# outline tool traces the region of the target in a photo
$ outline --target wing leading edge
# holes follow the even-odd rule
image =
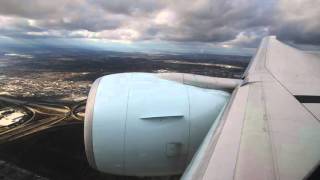
[[[320,59],[310,54],[298,50],[279,41],[274,37],[265,37],[261,43],[256,55],[253,59],[244,75],[244,83],[236,88],[217,129],[213,134],[208,134],[200,149],[181,179],[220,179],[224,180],[233,179],[239,180],[246,179],[305,179],[320,162],[320,100]]]

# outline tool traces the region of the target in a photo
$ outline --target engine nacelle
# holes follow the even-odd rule
[[[154,74],[144,73],[125,73],[121,74],[115,74],[102,77],[96,80],[91,88],[87,102],[85,121],[85,146],[87,158],[91,166],[100,171],[108,173],[121,175],[148,176],[173,175],[182,173],[192,158],[212,124],[217,118],[229,99],[229,93],[218,90],[212,90],[195,87],[168,80],[162,79]]]

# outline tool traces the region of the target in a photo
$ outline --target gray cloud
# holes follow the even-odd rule
[[[0,36],[6,36],[14,38],[41,38],[48,37],[71,38],[87,38],[126,41],[159,40],[181,42],[195,42],[210,43],[228,46],[256,47],[262,37],[269,34],[276,35],[281,39],[295,43],[300,43],[320,45],[320,9],[314,7],[320,7],[320,2],[316,0],[307,0],[303,1],[297,0],[270,0],[266,1],[254,0],[170,0],[59,0],[52,1],[34,0],[26,0],[22,1],[16,0],[0,0]]]
[[[315,44],[320,45],[320,9],[317,7],[320,7],[320,1],[316,0],[306,0],[302,1],[298,0],[282,0],[277,3],[277,7],[276,25],[270,28],[273,34],[275,34],[281,39],[294,42],[295,43],[311,44]]]
[[[134,15],[138,14],[147,15],[153,12],[158,11],[166,6],[166,5],[168,1],[148,0],[107,0],[109,1],[103,0],[89,0],[89,2],[105,10],[106,11],[111,12],[117,14],[121,14]]]
[[[38,19],[53,17],[58,15],[62,13],[72,2],[67,0],[66,1],[62,0],[49,1],[35,0],[26,0],[22,1],[18,0],[12,0],[8,1],[6,0],[1,0],[0,3],[0,13],[4,15],[8,15],[24,17]]]

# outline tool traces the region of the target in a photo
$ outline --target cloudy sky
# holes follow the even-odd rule
[[[0,0],[0,41],[31,41],[40,42],[47,39],[60,41],[77,42],[92,44],[118,45],[147,47],[158,46],[173,48],[191,48],[195,47],[206,48],[256,48],[262,37],[268,35],[276,35],[279,39],[296,44],[305,44],[313,46],[320,46],[320,0],[54,0],[50,1],[38,0]]]

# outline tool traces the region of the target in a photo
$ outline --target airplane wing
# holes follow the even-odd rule
[[[265,37],[262,42],[256,54],[244,75],[244,82],[236,88],[215,132],[209,132],[196,155],[181,179],[240,180],[257,179],[261,180],[274,179],[306,179],[317,167],[320,161],[320,60],[317,56],[303,52],[278,41],[275,37]]]

